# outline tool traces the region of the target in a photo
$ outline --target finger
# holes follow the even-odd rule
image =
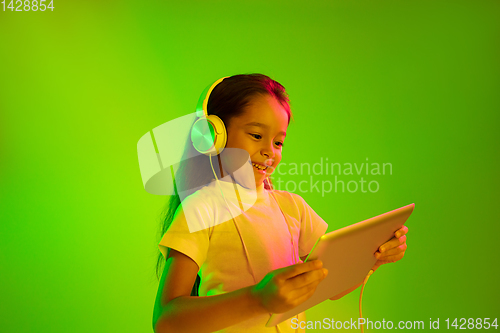
[[[398,230],[395,232],[395,237],[398,238],[399,238],[404,235],[408,232],[408,228],[405,226],[402,227]]]
[[[395,248],[388,250],[387,250],[382,253],[378,252],[378,251],[374,254],[376,258],[380,260],[384,260],[389,256],[396,255],[400,253],[405,251],[407,249],[407,245],[408,244],[404,243]]]
[[[382,258],[381,257],[393,255],[406,251],[408,245],[405,241],[404,243],[393,248],[388,250],[383,251],[385,252],[380,252],[378,251],[373,254],[378,258]]]
[[[294,301],[296,306],[311,297],[314,293],[317,287],[321,281],[315,281],[302,287],[294,290],[291,292],[290,296]]]
[[[401,236],[403,237],[397,238],[393,238],[389,241],[385,243],[379,248],[379,252],[383,253],[395,248],[396,248],[401,245],[406,243],[406,235]]]
[[[387,242],[383,244],[379,247],[379,251],[382,253],[386,251],[394,248],[406,242],[406,235],[404,235],[399,238],[393,238]]]
[[[321,260],[312,260],[314,261],[309,261],[305,263],[301,263],[285,267],[277,274],[277,278],[285,280],[309,271],[317,269],[322,268],[322,264]]]
[[[409,246],[405,243],[393,249],[386,251],[375,256],[377,259],[384,260],[389,257],[392,256],[397,255],[401,253],[406,251],[406,248]]]
[[[401,253],[397,255],[389,256],[385,258],[382,260],[380,260],[386,263],[389,263],[398,261],[404,257],[404,252]]]
[[[315,270],[304,273],[291,278],[287,280],[291,283],[291,288],[296,289],[297,289],[314,282],[323,280],[327,275],[329,271],[325,268],[321,268]]]
[[[309,292],[306,293],[301,296],[297,297],[295,300],[295,306],[297,306],[301,304],[311,297],[312,297],[316,290],[317,286],[317,285],[312,288],[311,288]]]

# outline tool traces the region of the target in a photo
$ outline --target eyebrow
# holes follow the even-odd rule
[[[245,125],[245,127],[253,126],[260,127],[267,129],[269,129],[269,126],[265,124],[257,122],[250,122]],[[286,132],[282,131],[281,131],[277,134],[284,134],[282,135],[286,136]]]

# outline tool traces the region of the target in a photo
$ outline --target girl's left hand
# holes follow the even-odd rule
[[[371,269],[374,271],[383,264],[395,262],[403,258],[407,247],[406,241],[408,229],[406,226],[404,226],[395,232],[395,236],[385,243],[380,246],[377,252],[374,253],[374,256],[378,259],[373,268]]]

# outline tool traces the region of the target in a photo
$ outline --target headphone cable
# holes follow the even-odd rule
[[[369,278],[374,272],[371,268],[369,272],[363,282],[363,284],[360,293],[359,303],[359,307],[360,319],[362,319],[362,296],[365,285]],[[364,333],[364,324],[361,324],[361,333]]]

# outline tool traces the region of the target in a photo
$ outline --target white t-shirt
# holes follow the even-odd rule
[[[175,213],[172,223],[159,243],[159,249],[165,258],[167,253],[167,248],[172,248],[184,254],[197,263],[200,269],[201,284],[199,290],[199,296],[208,296],[221,294],[256,284],[270,271],[302,262],[299,258],[309,254],[317,239],[326,232],[328,225],[299,195],[285,191],[273,190],[274,197],[262,185],[253,191],[226,181],[220,181],[211,183],[185,198]],[[212,222],[229,216],[226,204],[221,205],[219,183],[226,195],[236,186],[241,197],[253,194],[256,201],[235,217],[236,223],[230,218],[225,222],[216,224]],[[224,333],[243,332],[279,332],[275,327],[264,327],[270,316],[268,314],[256,317],[219,331]],[[193,219],[199,219],[198,223],[208,227],[191,233],[185,216],[188,215],[191,224]],[[280,332],[303,332],[304,330],[293,330],[290,319],[279,324]],[[305,321],[305,312],[298,316],[298,321]],[[181,207],[191,213],[179,214]],[[244,246],[245,245],[251,265],[249,265]],[[295,256],[292,247],[292,239],[289,229],[292,233]],[[229,198],[229,206],[234,202]]]

